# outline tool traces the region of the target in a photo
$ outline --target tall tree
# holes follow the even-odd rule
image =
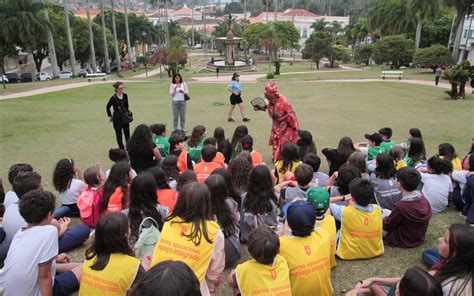
[[[124,3],[125,21],[125,22],[126,42],[127,46],[128,59],[129,65],[132,65],[133,59],[130,40],[129,26],[128,17],[128,0],[125,0]]]
[[[57,61],[56,51],[55,49],[54,40],[51,28],[49,26],[46,28],[47,34],[48,50],[51,63],[53,78],[58,78],[59,76],[59,69]],[[50,22],[49,15],[47,7],[45,7],[44,10],[44,16],[47,22]]]
[[[409,16],[416,17],[417,21],[416,29],[415,42],[415,48],[419,48],[421,40],[422,26],[423,22],[429,17],[435,14],[439,8],[439,0],[410,0],[408,7]]]
[[[92,23],[90,14],[90,10],[89,1],[91,0],[86,0],[86,9],[88,22],[89,40],[90,54],[90,58],[92,70],[94,72],[96,72],[97,68],[96,56],[95,52],[94,43],[94,36],[92,28]]]
[[[114,38],[115,59],[115,62],[118,69],[120,69],[121,60],[120,59],[119,48],[117,38],[117,32],[115,18],[114,4],[114,0],[111,0],[111,5],[112,25],[112,30]]]
[[[102,35],[103,39],[104,57],[104,61],[107,75],[108,74],[110,74],[110,63],[108,51],[106,30],[105,23],[105,18],[104,14],[105,14],[104,8],[104,4],[103,1],[105,0],[100,0],[101,16]]]
[[[459,50],[461,41],[465,18],[471,10],[471,5],[474,5],[474,0],[444,0],[447,5],[454,8],[456,11],[456,17],[453,25],[450,43],[454,44],[453,45],[453,49],[452,53],[456,63],[459,59]]]
[[[66,28],[69,52],[69,58],[71,69],[74,77],[77,73],[76,62],[73,42],[71,29],[69,12],[66,6],[64,6],[64,13]]]

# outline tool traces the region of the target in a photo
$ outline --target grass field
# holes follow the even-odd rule
[[[439,88],[395,83],[316,83],[295,80],[278,82],[281,92],[287,96],[297,112],[301,128],[312,131],[318,151],[325,147],[335,147],[342,136],[351,136],[355,142],[363,140],[364,133],[371,133],[386,125],[393,128],[395,141],[403,141],[409,128],[417,127],[421,129],[430,155],[436,153],[436,146],[442,142],[451,142],[460,154],[464,155],[474,134],[474,99],[471,95],[465,100],[451,101]],[[100,162],[107,169],[111,164],[107,157],[107,150],[116,145],[113,129],[106,116],[105,105],[112,92],[112,88],[108,83],[18,99],[0,101],[0,175],[8,191],[7,170],[12,163],[29,162],[42,176],[45,189],[52,190],[52,172],[56,162],[63,157],[72,157],[83,169]],[[347,262],[339,262],[332,274],[336,296],[354,286],[358,280],[371,276],[397,276],[413,265],[421,266],[420,255],[422,249],[437,245],[437,239],[450,223],[462,223],[462,219],[451,209],[445,213],[436,215],[431,222],[426,242],[423,246],[410,250],[387,248],[384,255],[376,259]],[[188,104],[187,129],[191,130],[195,124],[204,124],[208,129],[208,133],[212,134],[214,127],[221,126],[225,128],[227,137],[231,137],[233,130],[240,122],[238,113],[234,115],[236,123],[227,123],[228,94],[225,84],[207,84],[189,83],[191,99]],[[129,94],[130,105],[135,117],[132,128],[140,123],[150,124],[160,122],[171,124],[171,108],[168,94],[168,79],[151,83],[127,83],[125,90]],[[267,114],[250,110],[249,99],[263,95],[263,83],[243,85],[243,97],[246,102],[248,116],[253,120],[248,123],[250,133],[254,138],[256,148],[264,153],[266,162],[270,163],[270,148],[266,145],[271,124]],[[229,295],[230,290],[224,283],[219,290],[218,295]],[[83,249],[72,252],[74,258],[82,260]],[[322,170],[328,170],[324,160]],[[244,246],[244,260],[248,257]]]

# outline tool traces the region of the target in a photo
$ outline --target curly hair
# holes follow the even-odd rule
[[[271,174],[267,167],[264,165],[257,165],[252,171],[250,175],[248,186],[248,191],[243,203],[243,210],[255,214],[262,214],[272,212],[272,202],[275,198]]]
[[[37,189],[30,191],[23,196],[20,200],[19,205],[19,210],[21,215],[25,220],[28,224],[38,224],[42,222],[48,215],[48,214],[53,212],[55,208],[55,199],[54,195],[50,192]]]
[[[191,135],[191,136],[188,142],[188,146],[191,147],[196,147],[199,143],[204,137],[206,130],[205,126],[201,125],[196,125],[193,129]]]
[[[60,159],[56,165],[53,176],[53,184],[56,190],[60,193],[65,192],[69,187],[72,180],[74,176],[74,162],[71,158]]]
[[[232,184],[236,192],[240,192],[241,189],[247,190],[247,186],[252,168],[252,164],[248,160],[244,158],[236,158],[230,162],[228,168],[232,178]]]
[[[13,182],[19,172],[31,172],[33,171],[33,167],[29,164],[23,163],[17,163],[19,164],[15,164],[10,167],[8,173],[8,179],[9,183],[13,185]]]
[[[135,129],[127,145],[127,148],[129,155],[148,155],[153,149],[153,145],[151,132],[148,126],[144,124],[139,124]]]

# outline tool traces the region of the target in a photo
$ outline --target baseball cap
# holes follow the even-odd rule
[[[367,139],[372,141],[376,143],[376,145],[378,145],[382,142],[383,142],[382,136],[378,133],[375,133],[371,134],[366,134],[363,136]]]
[[[286,204],[283,208],[283,213],[287,220],[288,224],[291,229],[293,234],[298,235],[298,234],[305,235],[311,232],[314,228],[316,217],[315,209],[312,206],[312,205],[305,201],[294,201]]]
[[[303,130],[298,130],[298,137],[301,139],[302,143],[306,144],[310,144],[311,143],[313,139],[312,135],[309,131]]]
[[[307,202],[311,204],[317,211],[322,210],[326,211],[329,207],[330,201],[330,197],[328,192],[325,188],[321,187],[310,187],[306,192]]]

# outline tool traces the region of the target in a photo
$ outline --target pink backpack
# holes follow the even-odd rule
[[[80,216],[83,223],[84,224],[90,227],[94,227],[100,218],[101,213],[100,212],[100,204],[102,196],[102,190],[94,187],[91,188],[87,187],[80,195],[77,200],[77,206],[80,212]]]

